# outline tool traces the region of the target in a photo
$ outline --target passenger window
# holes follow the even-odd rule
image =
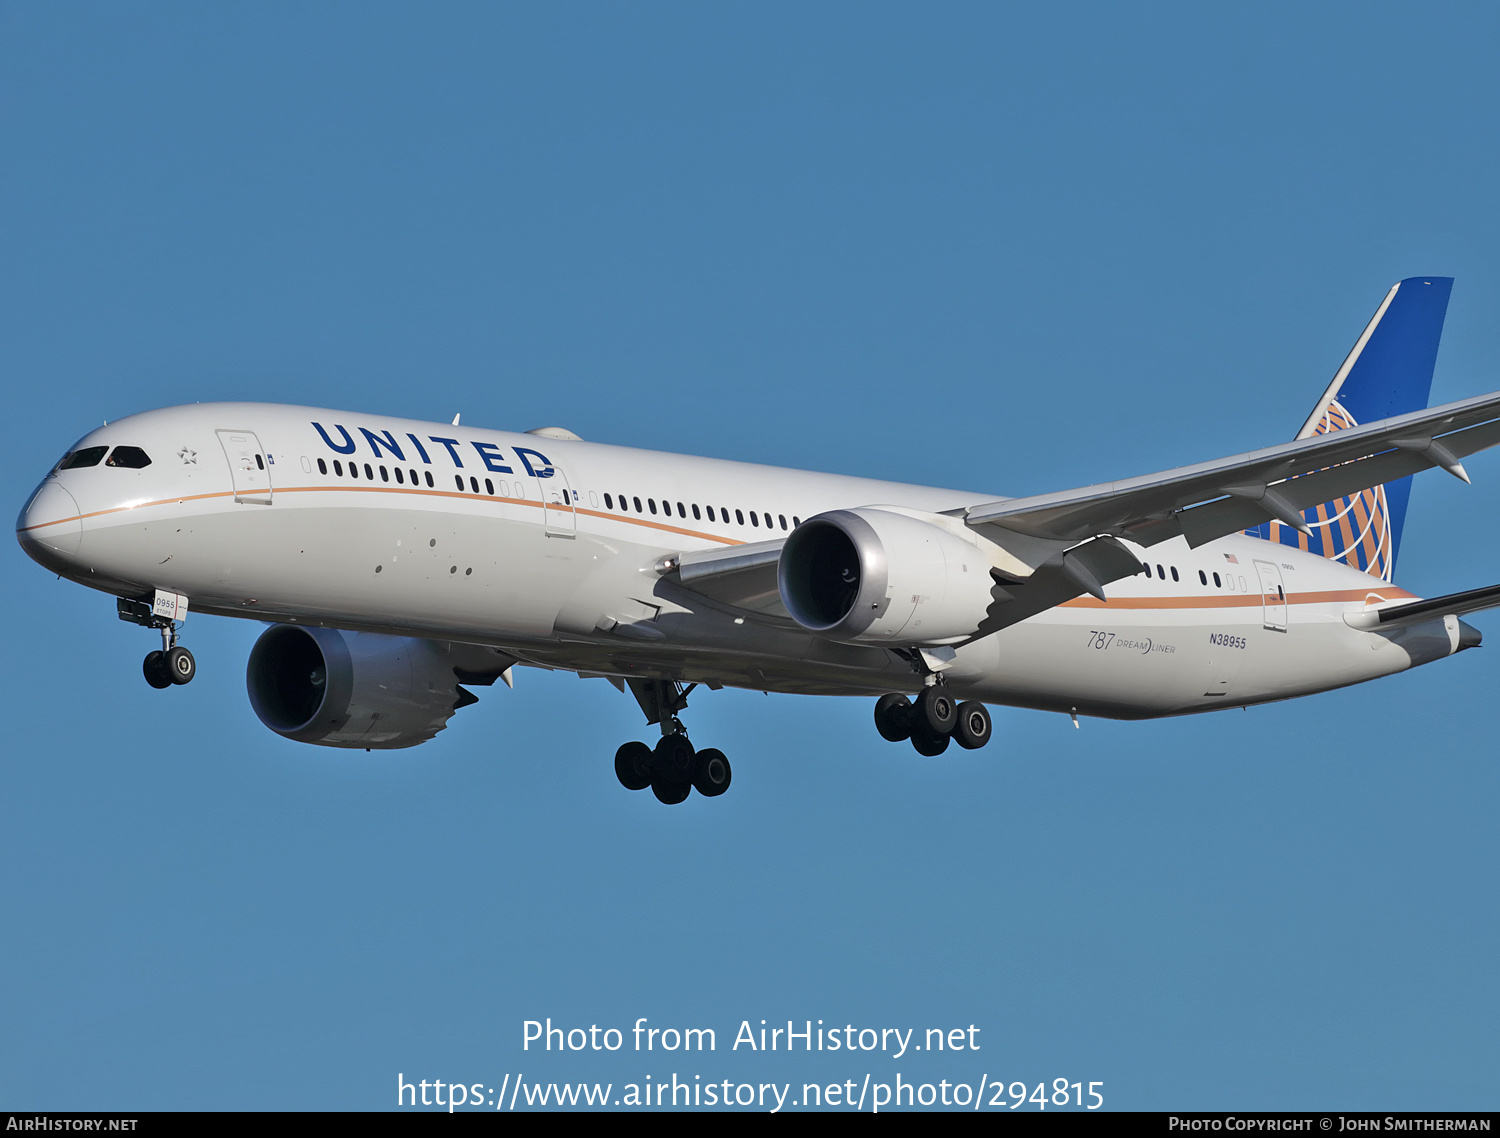
[[[374,476],[372,468],[370,464],[366,463],[364,466],[364,471],[366,479],[373,480]]]
[[[1213,578],[1215,587],[1223,588],[1219,572],[1213,572]]]
[[[649,498],[646,500],[649,511],[652,515],[656,515],[658,512],[654,498]]]
[[[59,465],[59,469],[72,469],[96,466],[103,459],[108,448],[103,446],[82,449],[66,456]]]
[[[404,484],[404,474],[401,468],[395,468],[394,471],[398,484]]]
[[[1205,586],[1207,585],[1207,578],[1203,570],[1199,570],[1200,583]]]
[[[614,508],[612,497],[610,493],[604,493],[604,500],[606,508],[610,509]]]
[[[711,522],[715,521],[715,517],[714,508],[710,505],[705,507],[707,515],[707,519]]]
[[[389,477],[387,469],[383,464],[379,467],[381,479],[384,482],[389,482]]]
[[[753,511],[749,511],[749,515],[752,526],[758,527],[759,524],[757,518],[756,512],[752,510]]]
[[[326,475],[328,471],[326,463],[324,459],[320,458],[317,461],[320,474]]]
[[[701,520],[701,515],[699,507],[695,502],[692,506],[692,512],[694,520]]]
[[[639,513],[643,513],[644,511],[640,497],[632,497],[635,512]]]
[[[455,474],[455,480],[456,488],[461,492],[464,488],[463,477]]]
[[[340,460],[334,460],[333,463],[334,473],[339,476],[343,476],[343,469]]]
[[[1170,567],[1171,576],[1174,582],[1178,582],[1180,580],[1178,570],[1176,566]]]
[[[349,476],[356,479],[359,477],[359,473],[357,464],[351,462],[349,468]]]
[[[429,488],[433,488],[435,485],[432,473],[429,471],[425,471],[425,478],[426,484]]]
[[[471,492],[477,495],[479,492],[477,478],[473,476],[470,476],[470,482]]]
[[[683,503],[679,501],[677,504],[678,516],[685,519],[687,516],[687,512]]]
[[[744,515],[742,511],[737,508],[734,513],[737,523],[742,526],[745,524],[744,519]]]
[[[413,468],[410,472],[410,483],[415,486],[419,484],[418,476],[416,471]]]
[[[1159,562],[1156,567],[1157,574],[1159,579],[1164,580],[1166,579],[1166,574],[1162,565]]]
[[[487,495],[494,496],[494,487],[492,479],[486,478],[485,483]]]
[[[256,453],[255,458],[258,469],[263,471],[265,468],[265,463],[262,454]]]
[[[784,531],[788,529],[787,521],[785,515],[778,515],[778,519],[781,529]]]
[[[794,515],[792,520],[794,528],[799,527],[801,523],[800,518]]]

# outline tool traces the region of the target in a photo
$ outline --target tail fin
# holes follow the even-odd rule
[[[1426,408],[1453,278],[1412,277],[1393,285],[1296,437],[1301,439]],[[1342,562],[1387,581],[1391,581],[1410,493],[1410,477],[1314,507],[1304,512],[1312,537],[1275,521],[1245,532]]]

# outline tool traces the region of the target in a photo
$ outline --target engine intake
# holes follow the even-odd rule
[[[978,547],[936,521],[880,506],[824,513],[807,520],[785,541],[778,565],[778,585],[783,605],[801,626],[837,641],[908,646],[932,646],[959,642],[977,630],[993,598],[988,561]]]
[[[247,668],[247,686],[253,709],[263,724],[283,737],[317,745],[365,749],[400,749],[426,742],[443,729],[458,706],[474,698],[459,688],[452,661],[440,643],[424,640],[276,624],[263,633],[251,651]]]

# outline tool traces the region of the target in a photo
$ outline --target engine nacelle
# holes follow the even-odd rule
[[[472,695],[459,689],[453,662],[443,645],[427,640],[276,624],[260,636],[251,652],[247,668],[247,685],[253,709],[263,724],[286,738],[317,745],[365,749],[400,749],[428,741],[444,728],[459,704],[473,701]]]
[[[800,625],[835,641],[912,647],[948,644],[963,640],[977,629],[993,600],[988,560],[978,547],[938,523],[876,506],[827,512],[808,519],[786,539],[778,564],[778,584],[783,605]]]

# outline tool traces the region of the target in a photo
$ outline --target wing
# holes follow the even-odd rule
[[[790,619],[780,599],[777,575],[783,539],[716,549],[678,553],[663,558],[656,564],[659,572],[677,574],[676,580],[681,586],[729,607],[768,617]]]
[[[1106,534],[1148,546],[1181,535],[1194,547],[1273,519],[1303,529],[1302,510],[1438,466],[1467,481],[1460,459],[1500,442],[1500,392],[1227,458],[1121,481],[1048,494],[972,506],[963,515],[969,526],[998,531],[993,538],[1003,546],[1009,533],[1049,542],[1077,543]]]
[[[1460,459],[1500,442],[1500,393],[1494,393],[1231,457],[1121,481],[1043,495],[992,502],[949,512],[962,520],[989,557],[995,583],[993,603],[971,639],[977,639],[1085,593],[1104,599],[1104,584],[1139,572],[1142,564],[1120,539],[1147,547],[1181,535],[1194,547],[1272,520],[1305,529],[1302,510],[1437,466],[1468,482]],[[686,588],[726,606],[775,621],[789,620],[776,585],[782,540],[673,555],[656,566]]]
[[[1490,394],[1219,460],[1076,490],[982,504],[959,512],[971,529],[1008,555],[1011,565],[997,558],[995,599],[974,638],[1005,628],[1087,591],[1103,600],[1103,584],[1140,572],[1141,562],[1119,541],[1123,538],[1146,547],[1182,535],[1192,547],[1274,520],[1307,532],[1303,510],[1438,466],[1468,482],[1461,458],[1500,442],[1500,392]]]

